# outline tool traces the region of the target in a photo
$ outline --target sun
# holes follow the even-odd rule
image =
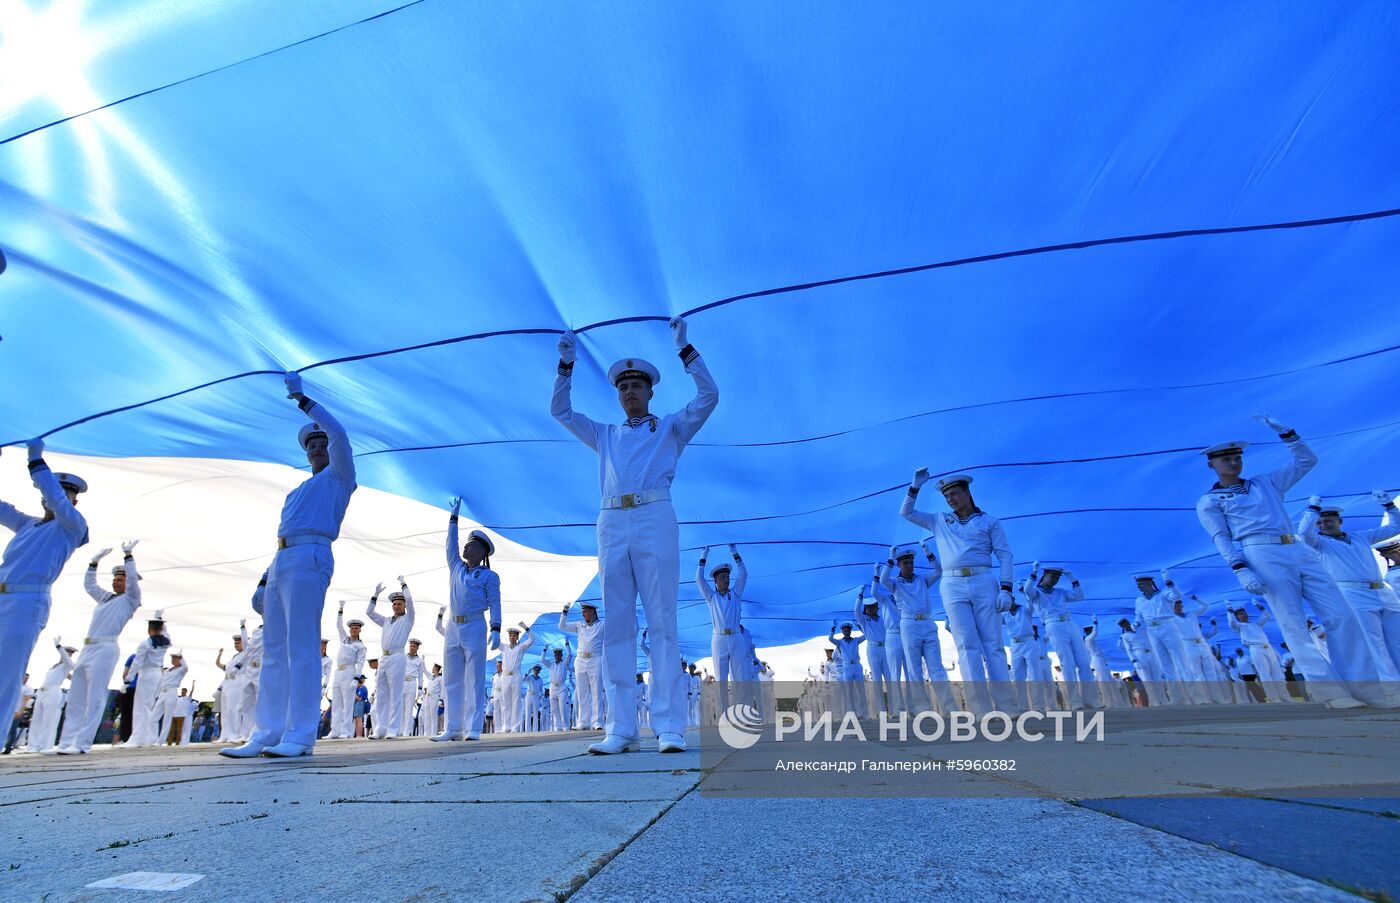
[[[0,121],[13,116],[23,105],[37,98],[47,100],[66,112],[67,105],[91,100],[93,93],[84,71],[97,49],[92,34],[82,21],[84,3],[79,0],[59,0],[36,10],[20,0],[0,0]]]

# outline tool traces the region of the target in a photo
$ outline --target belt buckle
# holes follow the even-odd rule
[[[0,582],[0,594],[6,593],[7,591],[8,584],[4,582]]]
[[[277,539],[277,547],[279,550],[283,550],[287,548],[287,542],[285,537],[280,537],[280,535]]]
[[[1281,544],[1291,544],[1295,542],[1294,536],[1290,534],[1280,535],[1280,540]]]
[[[1381,582],[1373,582],[1368,583],[1370,589],[1376,590],[1381,588],[1384,584]]]
[[[621,508],[626,509],[637,507],[640,503],[639,499],[640,493],[627,493],[620,496]]]
[[[465,615],[453,615],[453,621],[458,624],[465,624],[467,619]]]

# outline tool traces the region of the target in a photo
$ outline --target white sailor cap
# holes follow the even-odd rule
[[[1380,541],[1373,544],[1372,548],[1378,551],[1387,551],[1393,549],[1400,548],[1400,534]]]
[[[61,486],[74,489],[76,492],[81,493],[88,491],[88,485],[85,480],[78,476],[67,472],[57,472],[53,474]]]
[[[410,638],[407,642],[411,645],[422,645],[422,641],[416,638]]]
[[[899,552],[895,557],[896,562],[907,558],[911,559],[915,557],[915,553],[912,548],[908,548]]]
[[[171,650],[170,655],[173,657],[178,657],[183,658],[182,649]]]
[[[1156,572],[1143,571],[1134,573],[1132,577],[1135,581],[1150,580],[1155,582],[1160,575]]]
[[[719,572],[729,572],[733,569],[728,562],[715,565],[711,570],[710,575],[713,579]]]
[[[243,637],[239,634],[234,634],[236,635],[232,635],[232,639],[241,641]]]
[[[494,544],[488,535],[480,529],[472,530],[468,536],[467,543],[474,539],[480,540],[486,548],[488,556],[493,555],[495,551]]]
[[[1064,567],[1051,565],[1042,565],[1041,570],[1041,574],[1048,574],[1052,573],[1057,574],[1063,574],[1065,570]]]
[[[1239,454],[1250,444],[1244,441],[1230,441],[1216,444],[1201,450],[1201,454],[1205,455],[1209,459],[1217,456]]]
[[[615,386],[623,379],[639,378],[647,380],[652,387],[660,383],[661,377],[659,370],[649,362],[639,358],[627,358],[617,362],[610,367],[608,374],[609,382]]]
[[[115,576],[119,574],[128,575],[124,565],[119,565],[112,568],[112,575]],[[137,575],[137,579],[140,580],[140,575]]]
[[[960,484],[966,486],[970,484],[973,480],[972,476],[965,474],[956,474],[941,478],[936,481],[937,488],[941,491]]]
[[[394,591],[389,594],[389,600],[391,603],[396,600],[399,601],[406,601],[405,593],[400,590],[398,591]]]
[[[598,609],[598,605],[593,602],[582,602],[580,608],[590,608],[596,610]]]
[[[507,634],[515,634],[519,635],[521,632],[520,628],[516,626],[512,626],[507,628]]]
[[[301,447],[305,449],[310,440],[314,437],[320,437],[325,438],[328,436],[318,423],[312,422],[301,427],[298,434],[298,440]]]
[[[365,623],[361,620],[357,619],[353,619],[346,623],[348,627],[363,627]]]
[[[1324,505],[1319,508],[1319,516],[1336,516],[1340,517],[1345,509],[1342,506],[1333,504],[1334,505]]]

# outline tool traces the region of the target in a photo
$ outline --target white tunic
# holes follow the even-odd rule
[[[1235,544],[1250,536],[1279,536],[1292,534],[1293,526],[1285,506],[1283,493],[1294,485],[1316,465],[1318,458],[1305,443],[1295,437],[1288,445],[1293,457],[1293,462],[1283,468],[1229,487],[1223,487],[1218,483],[1204,494],[1197,504],[1198,518],[1226,562],[1233,567],[1246,564]]]
[[[54,474],[41,459],[30,463],[32,480],[55,518],[47,521],[23,513],[8,503],[0,501],[0,524],[15,532],[0,559],[0,583],[34,586],[51,586],[76,548],[87,542],[88,532],[86,521],[69,500]]]
[[[124,566],[127,590],[120,596],[99,587],[96,577],[97,571],[95,566],[88,567],[84,580],[85,589],[97,604],[91,617],[87,637],[118,637],[141,604],[141,591],[136,567],[133,560],[128,559]]]

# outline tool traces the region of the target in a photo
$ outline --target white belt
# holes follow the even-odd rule
[[[1294,534],[1253,534],[1237,540],[1244,546],[1271,544],[1293,544],[1299,542],[1300,538]]]
[[[1030,641],[1033,637],[1026,635],[1028,636],[1012,637],[1012,644],[1017,644]]]
[[[595,655],[591,652],[578,652],[576,658],[591,658]]]
[[[903,616],[906,619],[914,621],[925,621],[931,619],[931,614],[915,614]]]
[[[394,649],[390,650],[383,650],[381,657],[385,657],[393,655],[402,653],[404,649]]]
[[[723,636],[727,636],[732,635],[736,632],[731,629],[721,629],[714,631],[716,635]]]
[[[515,671],[504,671],[500,672],[505,676],[514,676],[518,673]]]
[[[467,622],[470,616],[464,615],[452,615],[452,621],[457,624],[463,624]]]
[[[344,665],[338,665],[336,670],[349,670],[351,667],[351,665],[346,664]]]
[[[1164,623],[1170,622],[1168,617],[1162,617],[1158,618],[1147,619],[1147,623],[1149,627],[1156,627]]]
[[[669,489],[662,488],[630,493],[626,493],[618,496],[602,498],[601,509],[628,509],[658,501],[670,499]]]
[[[974,576],[986,573],[992,569],[988,566],[976,566],[972,567],[944,568],[943,576],[952,576],[967,577]]]
[[[39,584],[17,584],[0,582],[0,594],[10,594],[33,593],[48,595],[51,590],[51,585]]]
[[[881,647],[885,646],[885,641],[871,641],[871,645]]]
[[[111,637],[88,637],[84,639],[84,646],[93,645],[102,643],[115,642],[120,638],[112,635]]]
[[[1347,587],[1354,587],[1378,590],[1387,585],[1381,581],[1336,581],[1338,586]]]
[[[300,534],[291,536],[277,538],[277,546],[279,550],[299,545],[311,544],[331,546],[333,541],[328,537],[316,534]]]
[[[1059,613],[1053,613],[1047,616],[1043,616],[1044,620],[1056,622],[1070,621],[1070,615]]]

